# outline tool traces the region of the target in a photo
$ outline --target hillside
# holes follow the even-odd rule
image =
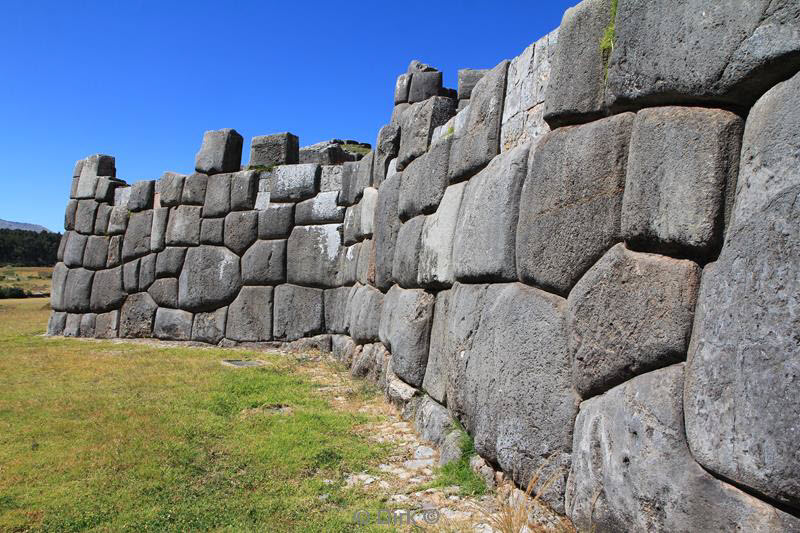
[[[44,231],[49,232],[50,230],[40,225],[33,224],[27,223],[16,222],[0,219],[0,229],[29,231],[38,232]]]

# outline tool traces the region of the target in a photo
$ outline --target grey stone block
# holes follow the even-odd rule
[[[115,310],[104,313],[97,314],[95,325],[95,338],[108,339],[118,338],[118,333],[120,312],[119,310]]]
[[[677,107],[661,107],[639,111],[635,117],[631,139],[622,212],[622,233],[626,240],[638,249],[707,258],[717,250],[723,239],[723,226],[732,206],[738,167],[743,122],[737,115],[723,110]]]
[[[272,287],[246,287],[242,288],[238,295],[228,308],[228,317],[226,329],[226,338],[240,342],[258,342],[272,340],[272,317],[273,291]]]
[[[253,137],[251,141],[251,146],[249,166],[262,166],[269,167],[279,165],[287,165],[299,163],[299,138],[291,133],[286,132],[275,134]]]
[[[122,338],[142,338],[151,337],[153,330],[153,322],[156,314],[157,306],[148,293],[143,292],[134,294],[128,296],[122,306],[120,314],[119,335]]]
[[[447,137],[432,145],[428,151],[411,162],[402,173],[402,181],[400,189],[399,206],[398,210],[401,220],[407,220],[421,214],[429,214],[435,211],[449,183],[448,178],[448,165],[452,137]]]
[[[139,291],[146,291],[155,280],[155,271],[157,255],[155,254],[149,254],[141,258],[139,265],[139,278],[138,287]]]
[[[70,199],[67,204],[65,212],[64,227],[65,230],[74,230],[75,225],[75,221],[78,204],[78,199]]]
[[[417,285],[420,255],[422,247],[422,233],[426,216],[420,215],[402,224],[397,236],[393,259],[392,278],[399,285],[406,288],[411,288]]]
[[[147,291],[160,308],[169,308],[174,309],[178,307],[178,280],[175,278],[161,278],[154,281],[147,290]]]
[[[684,364],[678,364],[639,376],[602,395],[582,403],[575,425],[572,466],[566,493],[566,512],[579,530],[706,531],[733,531],[745,528],[749,531],[796,531],[800,526],[799,520],[711,476],[695,462],[685,439],[682,404]]]
[[[688,346],[701,272],[695,262],[629,251],[621,244],[616,244],[580,279],[568,296],[569,345],[576,389],[583,399],[599,394],[639,374],[683,360]]]
[[[151,231],[151,238],[150,247],[151,251],[156,252],[163,250],[166,242],[165,240],[166,236],[170,209],[165,207],[153,209],[153,223]]]
[[[322,192],[310,199],[298,203],[295,209],[295,224],[302,225],[334,223],[340,223],[344,221],[345,208],[337,204],[338,191],[330,191],[328,192]]]
[[[225,218],[203,218],[200,223],[200,243],[205,244],[220,245],[224,244],[224,230]]]
[[[453,244],[452,257],[455,278],[464,281],[511,281],[517,279],[515,250],[520,194],[526,174],[529,147],[526,145],[500,155],[468,182],[464,191]]]
[[[289,283],[326,287],[332,287],[336,285],[336,278],[341,237],[339,230],[340,226],[336,224],[310,226],[298,226],[293,229],[287,243],[287,264],[292,266],[288,270],[287,275]]]
[[[258,234],[258,213],[255,211],[241,211],[229,213],[225,218],[224,233],[224,242],[226,246],[240,256],[244,253],[257,238]]]
[[[64,255],[65,250],[69,234],[72,232],[66,230],[61,236],[59,241],[59,245],[56,253],[57,261],[63,261]]]
[[[123,181],[110,177],[98,177],[95,193],[95,201],[111,204],[114,202],[116,188],[125,185]]]
[[[459,100],[470,99],[473,90],[478,81],[490,70],[487,69],[458,69],[457,88],[457,96]]]
[[[157,254],[156,263],[156,278],[167,277],[176,277],[179,275],[183,265],[186,253],[186,247],[176,247],[170,246]]]
[[[187,252],[185,263],[179,278],[179,306],[184,309],[195,311],[206,311],[226,305],[235,298],[241,285],[240,264],[239,257],[224,247],[202,245],[195,248],[190,248]]]
[[[287,238],[291,232],[293,226],[294,214],[294,204],[288,203],[270,203],[267,208],[258,212],[258,235],[259,239],[278,239]]]
[[[421,244],[417,282],[422,287],[434,288],[449,287],[454,281],[454,270],[452,253],[459,213],[465,188],[467,184],[463,182],[448,187],[435,213],[425,218],[421,236]]]
[[[401,128],[402,133],[397,160],[397,169],[401,171],[414,159],[425,153],[429,147],[434,129],[446,123],[456,112],[457,103],[455,99],[444,97],[436,96],[413,105],[404,113]]]
[[[362,219],[361,212],[362,206],[360,202],[353,206],[347,207],[345,214],[343,228],[343,243],[346,245],[351,245],[356,243],[360,240],[359,237],[363,235],[360,227]]]
[[[204,133],[202,146],[195,159],[195,171],[209,175],[230,172],[235,172],[240,169],[243,140],[242,136],[232,129],[224,129],[215,131],[208,131]]]
[[[342,175],[343,165],[321,165],[320,192],[339,191],[342,189]]]
[[[466,113],[464,128],[456,128],[451,148],[448,169],[448,177],[451,183],[472,176],[487,164],[496,155],[500,152],[500,133],[508,67],[509,62],[505,60],[484,75],[477,83],[472,93],[469,108],[462,112]]]
[[[397,156],[399,148],[401,134],[399,124],[389,124],[382,127],[379,131],[375,147],[371,185],[377,189],[387,176],[389,162]]]
[[[172,172],[165,172],[160,179],[159,186],[160,202],[162,206],[169,207],[180,205],[182,201],[183,190],[186,177],[185,175]]]
[[[406,73],[399,75],[396,81],[394,96],[394,103],[395,105],[407,102],[411,82],[412,74]]]
[[[198,206],[192,206],[182,205],[169,211],[169,221],[166,228],[166,246],[193,246],[200,244],[201,224],[201,214],[202,208]]]
[[[82,266],[84,254],[87,243],[89,237],[75,232],[67,232],[68,237],[65,244],[63,260],[67,267],[77,267]]]
[[[396,173],[387,178],[380,186],[376,203],[374,220],[373,237],[375,245],[375,286],[384,291],[388,290],[393,283],[392,273],[396,243],[401,224],[398,213],[399,196],[402,179],[402,174]]]
[[[437,292],[431,327],[428,358],[425,373],[422,384],[422,389],[435,400],[443,405],[447,405],[447,397],[446,392],[448,380],[448,373],[449,357],[456,353],[454,349],[452,354],[448,353],[449,332],[450,310],[452,299],[453,289]]]
[[[246,285],[277,285],[286,281],[286,240],[258,240],[242,255],[242,282]]]
[[[64,309],[69,312],[77,313],[88,312],[90,308],[90,298],[93,282],[94,272],[81,268],[72,268],[67,274],[63,295]]]
[[[252,170],[232,173],[231,182],[231,192],[230,207],[231,211],[252,210],[255,206],[258,190],[260,173]]]
[[[324,331],[324,317],[323,290],[286,284],[275,287],[274,292],[273,335],[275,339],[294,340],[301,338],[313,336]]]
[[[128,224],[129,212],[125,206],[114,206],[111,210],[107,231],[108,235],[120,235],[125,233]]]
[[[90,338],[95,336],[96,314],[92,313],[86,313],[81,316],[80,325],[80,336]]]
[[[438,447],[444,442],[446,436],[453,429],[453,421],[447,409],[428,396],[423,395],[419,404],[417,407],[414,419],[414,426],[421,439],[432,443]]]
[[[80,200],[76,210],[75,227],[75,231],[85,234],[92,234],[94,231],[95,218],[97,210],[98,203],[92,199],[90,200]]]
[[[349,286],[354,284],[358,278],[358,262],[362,243],[357,243],[350,246],[342,248],[339,256],[337,278],[337,284]]]
[[[60,262],[54,266],[51,283],[50,305],[53,310],[58,311],[63,311],[65,308],[65,303],[64,298],[66,290],[67,277],[69,270],[65,264]]]
[[[384,296],[379,290],[367,285],[359,286],[350,300],[348,308],[349,319],[348,324],[350,335],[357,344],[371,343],[378,341]]]
[[[128,262],[123,265],[123,285],[126,292],[131,293],[139,292],[139,275],[140,259],[133,260],[135,261]]]
[[[407,290],[393,285],[384,299],[379,328],[380,339],[392,354],[392,369],[398,377],[412,386],[419,387],[423,382],[428,356],[429,340],[435,300],[434,296],[422,290],[416,289]]]
[[[127,207],[131,192],[131,186],[121,186],[116,188],[114,192],[114,198],[113,205],[123,207],[127,210]]]
[[[122,261],[122,248],[123,236],[117,234],[116,236],[110,237],[106,262],[108,268],[112,268],[121,265]]]
[[[421,102],[439,94],[442,87],[442,72],[435,71],[429,72],[415,72],[412,76],[408,96],[408,102],[412,104],[417,102]]]
[[[359,181],[365,177],[364,173],[359,174],[359,163],[351,162],[345,162],[342,167],[342,188],[339,194],[338,199],[339,205],[347,206],[351,206],[357,203],[361,197],[364,188],[370,185],[369,181]]]
[[[350,287],[339,287],[325,290],[323,294],[324,304],[324,315],[326,331],[329,333],[347,333],[348,329],[347,310],[347,304],[349,297]]]
[[[100,313],[119,308],[124,300],[126,295],[123,285],[123,271],[122,267],[117,267],[110,269],[96,272],[93,278],[90,302],[90,308],[92,312]]]
[[[601,257],[603,253],[621,239],[620,222],[624,179],[633,114],[626,113],[584,125],[557,129],[545,135],[533,153],[528,176],[522,190],[516,248],[517,267],[521,281],[566,294],[583,273]]]
[[[320,166],[316,164],[296,164],[276,167],[273,172],[270,199],[274,202],[296,202],[310,198],[316,195],[319,191],[321,171]]]
[[[208,181],[208,176],[205,174],[196,173],[185,177],[182,195],[182,204],[191,205],[204,205]]]
[[[107,234],[108,226],[112,207],[106,204],[99,204],[96,213],[93,233],[96,235],[103,235]]]
[[[231,174],[219,174],[208,176],[202,213],[202,217],[218,217],[225,216],[230,210],[230,206]]]
[[[132,213],[129,219],[127,228],[123,242],[123,260],[127,261],[134,258],[144,255],[150,252],[151,237],[153,214],[152,210],[142,212]]]
[[[212,312],[195,314],[192,327],[192,340],[202,342],[213,344],[219,343],[225,335],[227,312],[228,307],[223,307]]]
[[[127,204],[128,209],[131,211],[141,211],[154,208],[155,182],[150,180],[135,182],[130,189],[130,195]]]
[[[357,280],[362,284],[374,284],[374,273],[375,249],[373,241],[370,239],[365,239],[361,244],[357,265]]]
[[[73,196],[75,198],[95,198],[96,190],[98,180],[98,176],[109,176],[113,177],[116,173],[114,157],[100,154],[95,154],[84,159],[78,170],[78,163],[74,171],[79,171],[79,175]]]
[[[159,308],[156,312],[153,329],[153,335],[157,338],[167,340],[190,340],[191,338],[193,316],[190,312],[174,309]]]
[[[65,322],[65,326],[63,332],[63,336],[68,337],[78,337],[80,334],[80,329],[81,315],[69,313],[66,317]]]
[[[395,124],[402,125],[406,111],[410,108],[410,104],[406,103],[401,103],[394,106],[390,119],[390,123]]]

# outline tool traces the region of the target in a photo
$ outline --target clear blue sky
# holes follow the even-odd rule
[[[244,162],[248,159],[251,136],[286,131],[299,135],[302,146],[330,138],[354,138],[374,144],[378,129],[389,120],[395,79],[415,57],[444,71],[445,85],[455,88],[458,68],[486,68],[517,55],[529,44],[559,25],[564,10],[578,0],[500,2],[467,0],[447,2],[399,2],[139,1],[86,2],[79,1],[5,2],[0,40],[0,124],[2,128],[0,143],[1,219],[40,224],[61,232],[73,162],[92,153],[114,154],[119,177],[128,181],[157,178],[166,170],[190,173],[204,130],[233,127],[245,137]]]

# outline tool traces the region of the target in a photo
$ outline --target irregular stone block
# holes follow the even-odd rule
[[[342,167],[342,187],[338,197],[338,201],[339,205],[347,206],[351,206],[357,203],[361,197],[364,188],[370,185],[370,181],[363,181],[367,173],[359,173],[359,163],[351,162],[345,162]]]
[[[138,292],[139,288],[139,274],[140,260],[136,258],[136,260],[123,264],[123,285],[126,292],[131,293]]]
[[[448,169],[448,177],[451,183],[472,176],[488,163],[496,155],[500,152],[500,130],[503,108],[507,73],[509,62],[505,59],[481,78],[476,85],[472,93],[468,110],[464,111],[466,115],[463,130],[456,128],[451,148]]]
[[[510,281],[518,279],[515,257],[515,245],[520,195],[527,168],[529,147],[526,145],[500,155],[468,182],[464,191],[453,243],[452,258],[455,278],[464,281]]]
[[[220,245],[224,244],[224,230],[225,218],[214,218],[212,219],[202,219],[200,223],[200,243],[205,244]]]
[[[359,253],[357,265],[357,279],[362,284],[370,284],[374,283],[374,255],[375,251],[372,239],[365,239],[362,243]]]
[[[111,210],[107,231],[108,235],[120,235],[124,233],[127,227],[129,214],[127,207],[121,206],[114,206]]]
[[[289,282],[298,284],[327,287],[332,287],[336,285],[336,276],[338,264],[339,248],[341,243],[340,226],[336,224],[309,226],[298,226],[293,229],[287,243],[287,263],[292,266],[287,273]]]
[[[430,144],[434,129],[446,123],[456,112],[457,103],[455,99],[445,97],[436,96],[413,105],[404,113],[401,129],[402,132],[398,154],[397,169],[401,171],[414,159],[426,152]]]
[[[353,206],[347,207],[344,218],[343,233],[343,243],[346,245],[351,245],[357,243],[359,240],[359,236],[364,235],[360,227],[362,220],[361,211],[362,207],[361,202]]]
[[[421,102],[431,97],[438,95],[442,87],[442,72],[436,71],[431,72],[415,72],[412,76],[408,96],[408,102],[412,104],[417,102]]]
[[[115,310],[109,312],[98,314],[96,317],[95,330],[95,337],[102,339],[112,339],[118,337],[119,319],[120,314],[119,310]]]
[[[727,111],[698,108],[660,107],[640,111],[633,122],[622,214],[622,232],[625,239],[638,249],[657,251],[695,257],[708,257],[722,244],[723,226],[729,215],[734,195],[743,125],[741,118]]]
[[[139,278],[138,287],[139,291],[146,291],[155,280],[155,271],[157,255],[155,254],[150,254],[141,258],[139,266]]]
[[[271,202],[298,202],[315,196],[319,191],[321,171],[320,166],[316,164],[299,164],[275,167],[273,174],[272,189],[270,195]]]
[[[153,215],[152,209],[144,212],[132,213],[129,219],[127,228],[123,242],[123,260],[127,261],[134,258],[144,255],[150,252],[151,235]]]
[[[457,88],[457,95],[459,100],[470,99],[472,91],[477,83],[489,70],[487,69],[458,69]]]
[[[278,239],[287,238],[291,232],[293,226],[294,214],[294,204],[288,203],[281,204],[277,203],[270,203],[267,208],[258,212],[258,235],[259,239]]]
[[[345,285],[352,285],[358,280],[358,262],[362,243],[357,243],[342,249],[339,255],[339,263],[337,277],[338,284]]]
[[[579,530],[704,531],[733,531],[745,528],[749,531],[793,531],[800,528],[800,521],[711,476],[695,462],[685,439],[682,404],[684,364],[678,364],[639,376],[598,397],[582,402],[575,425],[572,466],[566,493],[566,512]]]
[[[194,341],[204,342],[212,344],[216,344],[220,342],[225,335],[227,311],[228,307],[223,307],[212,312],[206,313],[195,313],[193,322],[191,339]]]
[[[389,124],[382,127],[379,131],[375,146],[374,155],[371,185],[377,189],[387,176],[388,165],[391,160],[397,156],[400,143],[400,128],[398,124]]]
[[[94,230],[95,218],[98,205],[94,200],[79,200],[77,210],[76,208],[75,227],[75,231],[85,234],[92,234]]]
[[[387,178],[380,186],[376,203],[374,219],[373,238],[375,246],[375,285],[383,291],[388,290],[393,283],[392,273],[396,243],[401,224],[398,213],[399,196],[402,179],[402,174],[396,173]]]
[[[233,129],[224,129],[215,131],[208,131],[204,133],[202,146],[195,159],[195,171],[209,175],[230,172],[235,172],[240,169],[243,140],[242,136]]]
[[[64,299],[67,277],[69,270],[64,263],[60,262],[54,266],[51,283],[50,305],[53,310],[58,311],[63,311],[65,308],[65,303]]]
[[[260,166],[269,167],[279,165],[289,165],[299,163],[299,138],[291,133],[286,132],[275,134],[253,137],[251,141],[250,161],[249,166]]]
[[[410,104],[406,103],[401,103],[394,106],[390,119],[390,123],[393,124],[402,125],[404,118],[403,118],[405,114],[410,107]]]
[[[99,204],[96,213],[93,233],[96,235],[104,235],[107,233],[108,225],[112,208],[108,205],[104,204]]]
[[[344,221],[345,209],[337,204],[338,191],[331,191],[329,192],[322,192],[310,199],[298,203],[295,210],[295,224],[302,225],[334,223],[340,223]]]
[[[123,271],[122,267],[117,267],[110,269],[96,272],[93,278],[90,302],[90,309],[97,314],[119,308],[126,297],[126,293],[123,286]]]
[[[191,336],[193,316],[190,312],[174,309],[159,308],[156,313],[153,330],[153,335],[157,338],[167,340],[190,340]]]
[[[273,291],[272,287],[243,287],[236,298],[230,305],[228,309],[228,318],[226,330],[226,338],[240,342],[256,342],[272,340],[272,317]]]
[[[122,248],[123,236],[117,235],[110,238],[109,243],[106,263],[108,268],[112,268],[118,266],[122,263]]]
[[[141,211],[154,208],[155,182],[151,180],[147,180],[145,181],[139,181],[133,184],[130,188],[130,195],[128,199],[127,206],[130,211]]]
[[[191,248],[187,251],[185,263],[179,278],[179,307],[194,311],[206,311],[226,305],[232,301],[238,292],[241,285],[239,257],[224,247],[202,245],[195,248]]]
[[[114,201],[116,188],[125,185],[123,181],[108,177],[98,177],[95,195],[95,201],[112,204]]]
[[[173,172],[165,172],[159,180],[159,186],[160,202],[162,206],[169,207],[180,205],[182,199],[184,184],[187,176]]]
[[[131,192],[131,186],[122,186],[115,189],[113,202],[114,206],[124,207],[126,211]]]
[[[342,188],[342,172],[343,168],[342,165],[321,165],[320,192],[340,191]]]
[[[701,271],[695,262],[629,251],[620,243],[612,248],[582,277],[569,294],[568,303],[570,336],[569,347],[574,367],[575,390],[585,398],[599,394],[639,374],[683,360],[688,346]]]
[[[149,294],[145,292],[134,294],[128,296],[122,306],[120,315],[119,334],[120,338],[144,338],[152,336],[153,322],[156,314],[157,306]]]
[[[208,176],[204,174],[196,173],[185,178],[182,195],[182,204],[191,205],[204,205],[208,181]]]
[[[554,130],[543,137],[533,154],[520,202],[516,249],[517,267],[521,281],[566,294],[583,273],[601,257],[603,253],[621,239],[620,224],[624,179],[633,114],[626,113],[584,125]]]
[[[150,245],[151,251],[156,252],[160,251],[164,249],[170,208],[157,208],[153,210],[153,224],[151,232],[151,240]]]
[[[422,290],[416,289],[407,290],[393,285],[384,299],[379,328],[380,339],[392,354],[392,367],[396,375],[411,386],[419,387],[422,383],[427,362],[430,332],[435,300],[434,296]]]
[[[374,225],[374,214],[377,201],[378,191],[374,188],[368,187],[364,189],[362,198],[359,204],[360,208],[359,213],[361,220],[358,226],[359,231],[356,236],[357,240],[361,240],[372,236]]]
[[[399,202],[399,213],[401,220],[407,220],[421,214],[428,214],[434,212],[439,204],[449,183],[447,171],[452,137],[448,137],[431,145],[430,150],[411,162],[402,173]]]
[[[95,197],[97,184],[98,180],[98,176],[115,176],[116,171],[115,166],[115,160],[113,156],[96,154],[83,159],[79,170],[77,163],[74,172],[79,172],[77,183],[75,190],[70,196],[81,199]]]
[[[420,286],[434,288],[451,286],[454,281],[454,270],[452,258],[453,245],[459,212],[466,183],[462,182],[448,187],[435,213],[425,218],[421,236],[421,245],[417,281]]]
[[[348,326],[347,313],[347,304],[350,291],[350,287],[338,287],[340,288],[328,289],[323,292],[324,306],[324,315],[326,330],[330,333],[347,333]]]
[[[64,330],[63,331],[63,336],[68,337],[77,337],[80,335],[80,331],[81,315],[69,313],[66,317]]]
[[[394,103],[395,105],[407,102],[408,100],[408,96],[412,75],[408,73],[399,75],[396,81],[394,97]]]
[[[246,285],[277,285],[286,281],[286,240],[257,240],[242,257],[242,282]]]
[[[275,287],[274,292],[273,335],[275,339],[295,340],[300,338],[313,336],[324,331],[323,290],[286,284]]]
[[[202,213],[202,217],[218,217],[225,216],[230,210],[231,174],[218,174],[208,177]]]
[[[439,404],[428,396],[424,395],[421,399],[420,403],[417,408],[414,419],[414,426],[421,439],[432,443],[439,447],[443,443],[446,436],[453,427],[453,421],[446,408]]]
[[[77,267],[82,266],[85,250],[89,237],[75,232],[68,232],[68,236],[65,245],[63,260],[67,267]]]
[[[348,308],[349,312],[349,329],[350,335],[357,344],[376,342],[379,337],[379,330],[381,319],[384,296],[378,289],[365,285],[358,288],[350,301]]]
[[[81,316],[80,325],[80,336],[89,338],[94,337],[95,333],[96,318],[96,314],[92,313],[86,313]]]
[[[435,400],[443,405],[447,404],[446,392],[448,380],[448,360],[450,355],[445,345],[448,339],[448,331],[453,290],[444,290],[437,293],[432,321],[427,365],[422,385],[422,389]]]
[[[160,308],[171,308],[173,309],[178,307],[178,280],[175,278],[161,278],[154,281],[149,287],[147,291]]]
[[[78,199],[70,199],[67,204],[65,212],[64,227],[65,230],[74,230],[75,225],[75,221],[78,204]]]
[[[67,274],[63,296],[64,310],[75,313],[79,313],[88,312],[90,308],[90,298],[92,287],[94,272],[81,268],[72,268]]]
[[[60,236],[59,245],[56,253],[57,261],[63,261],[64,256],[64,252],[66,247],[68,236],[71,232],[67,231]]]
[[[422,233],[426,216],[420,215],[404,223],[400,228],[397,236],[393,260],[392,279],[402,287],[409,288],[416,286],[419,273],[419,262],[422,245]]]
[[[179,275],[183,265],[186,253],[186,247],[168,247],[163,251],[158,253],[156,260],[156,278],[167,277],[176,277]]]
[[[231,185],[231,211],[252,210],[255,206],[259,182],[259,173],[255,171],[243,171],[232,174]]]
[[[241,211],[229,213],[225,218],[224,231],[224,245],[240,256],[244,253],[257,238],[258,234],[258,213],[254,211]]]

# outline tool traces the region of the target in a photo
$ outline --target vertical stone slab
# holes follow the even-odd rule
[[[398,214],[398,206],[400,186],[403,177],[399,172],[387,178],[380,186],[376,203],[373,236],[376,250],[375,269],[375,284],[380,290],[385,291],[389,289],[393,283],[392,273],[396,243],[401,224]]]
[[[435,213],[425,218],[421,236],[421,248],[419,258],[418,282],[421,287],[434,288],[449,287],[454,281],[454,267],[452,259],[452,252],[459,212],[466,183],[462,182],[448,187]]]
[[[287,242],[286,256],[288,265],[287,272],[288,281],[291,283],[324,287],[332,287],[336,285],[336,278],[341,240],[338,223],[312,226],[298,226],[294,228]]]
[[[143,338],[151,336],[157,306],[148,293],[144,292],[128,296],[122,306],[120,316],[120,328],[119,335],[123,338]]]
[[[430,332],[435,300],[434,296],[420,289],[403,289],[398,286],[393,286],[384,299],[380,320],[379,333],[380,339],[392,354],[392,367],[395,374],[408,384],[417,387],[421,386],[427,364]]]
[[[232,129],[224,129],[215,131],[208,131],[204,133],[202,146],[195,159],[195,170],[200,173],[210,175],[229,172],[235,172],[240,170],[243,141],[242,136]]]
[[[274,292],[273,332],[274,338],[290,341],[319,334],[324,331],[324,313],[323,290],[286,284],[275,287]]]
[[[250,342],[269,341],[272,337],[272,319],[273,291],[272,287],[246,287],[242,288],[238,295],[228,308],[228,317],[226,331],[226,338],[240,342]]]
[[[456,112],[456,100],[445,97],[435,96],[425,101],[414,104],[405,112],[401,126],[402,132],[397,160],[397,169],[401,171],[413,160],[427,151],[431,141],[434,129],[446,123]]]

